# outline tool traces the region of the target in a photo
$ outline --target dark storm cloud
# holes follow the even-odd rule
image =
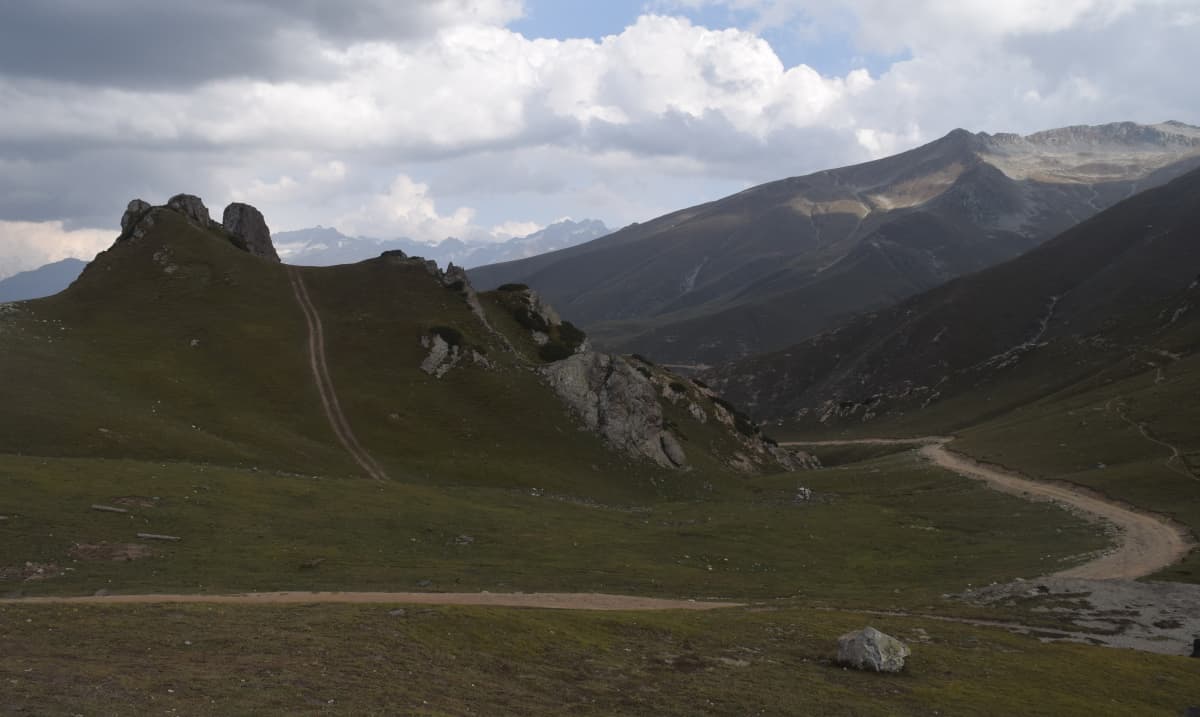
[[[427,35],[444,22],[474,13],[489,16],[468,0],[406,1],[368,0],[353,3],[318,0],[205,0],[196,2],[173,0],[7,0],[0,16],[0,74],[93,85],[140,89],[191,86],[215,79],[243,77],[273,80],[319,76],[328,70],[316,51],[319,42],[340,48],[357,41],[384,40],[396,43]]]

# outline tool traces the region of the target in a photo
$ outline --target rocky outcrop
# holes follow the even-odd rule
[[[861,630],[845,634],[839,637],[838,644],[837,663],[860,670],[895,673],[903,669],[906,659],[911,653],[910,649],[902,642],[869,626]]]
[[[120,224],[121,224],[122,235],[130,234],[138,222],[153,206],[138,197],[129,202],[126,209],[121,218]]]
[[[421,345],[430,351],[422,362],[420,367],[423,372],[436,378],[441,378],[458,364],[462,357],[459,347],[448,343],[440,334],[422,336]]]
[[[660,466],[670,468],[685,467],[687,458],[677,439],[664,427],[662,410],[653,384],[621,357],[588,351],[545,366],[541,369],[553,388],[588,430],[598,433],[612,447],[627,454],[648,459]]]
[[[246,250],[253,255],[278,263],[280,260],[272,241],[270,231],[261,212],[251,205],[236,202],[228,205],[224,210],[222,226],[228,232],[244,242]]]
[[[176,211],[183,215],[193,222],[204,228],[209,228],[212,223],[208,209],[198,196],[186,194],[177,194],[168,200],[167,207]]]
[[[186,194],[177,194],[169,199],[165,206],[155,206],[139,198],[130,201],[121,218],[121,233],[116,242],[140,239],[155,223],[156,210],[169,210],[181,215],[190,223],[202,229],[209,230],[222,237],[238,248],[256,256],[275,262],[280,260],[272,242],[270,232],[260,211],[252,206],[241,203],[230,204],[224,211],[224,224],[219,224],[211,220],[208,209],[198,196]]]

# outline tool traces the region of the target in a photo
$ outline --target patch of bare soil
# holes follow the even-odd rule
[[[103,542],[95,544],[76,543],[68,552],[71,557],[78,560],[95,561],[131,561],[150,557],[154,554],[151,548],[147,545],[135,543],[110,543]]]
[[[59,577],[64,571],[59,565],[52,563],[25,562],[23,565],[17,566],[0,567],[0,581],[20,581],[29,582]]]
[[[159,504],[159,499],[141,496],[125,496],[116,498],[111,501],[113,505],[130,508],[156,508]]]

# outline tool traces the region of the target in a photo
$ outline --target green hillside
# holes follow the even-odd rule
[[[1041,644],[1035,634],[1059,624],[1026,604],[990,609],[954,599],[963,588],[1049,573],[1080,563],[1110,542],[1095,526],[1050,504],[1029,503],[931,466],[909,450],[818,448],[799,471],[784,471],[754,423],[709,389],[635,356],[600,364],[625,383],[653,390],[604,393],[597,407],[607,420],[632,409],[621,400],[653,401],[688,461],[671,468],[605,442],[554,392],[549,375],[573,360],[582,336],[518,285],[473,297],[457,274],[397,255],[333,268],[290,268],[244,252],[222,231],[158,207],[150,232],[116,242],[61,295],[0,308],[0,598],[263,591],[579,592],[745,601],[748,605],[711,614],[606,612],[591,616],[533,610],[377,606],[111,607],[0,604],[0,677],[17,712],[245,711],[274,715],[321,710],[368,714],[403,706],[427,714],[496,713],[559,714],[568,701],[582,713],[684,714],[706,703],[718,714],[755,706],[766,713],[790,713],[797,705],[825,714],[926,713],[930,704],[958,714],[988,714],[998,689],[1008,712],[1087,713],[1117,701],[1125,713],[1149,713],[1191,698],[1177,657],[1144,654],[1110,659],[1097,648]],[[903,636],[917,652],[907,673],[893,678],[848,673],[829,660],[838,633],[869,623]],[[326,414],[299,285],[320,319],[327,373],[355,442],[383,471],[374,480],[346,449]],[[942,619],[1011,619],[1031,627],[1032,637]],[[1062,688],[1063,676],[1092,690],[1084,698]],[[459,360],[430,363],[440,344]],[[417,684],[445,685],[438,695],[423,695]],[[988,452],[988,433],[968,438]],[[1111,690],[1114,678],[1139,690]],[[177,643],[195,651],[176,660]]]

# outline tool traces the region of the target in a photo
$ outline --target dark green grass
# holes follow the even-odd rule
[[[825,604],[926,607],[968,585],[1049,572],[1104,543],[1092,527],[1049,505],[1029,504],[927,466],[908,454],[845,468],[748,480],[739,490],[713,491],[706,499],[602,503],[586,496],[477,487],[447,487],[308,477],[177,463],[5,457],[0,464],[0,568],[41,562],[69,569],[62,576],[45,580],[0,582],[0,592],[18,594],[89,594],[101,588],[115,592],[214,592],[288,589],[597,591],[674,596],[761,598],[795,596]],[[70,553],[74,543],[150,543],[158,555],[130,562],[74,560]],[[151,507],[132,506],[128,515],[90,510],[128,496],[160,499]],[[137,532],[181,536],[179,543],[153,543],[135,538]],[[793,500],[798,483],[816,490],[816,500],[798,505]]]
[[[581,613],[507,609],[406,607],[400,615],[389,605],[266,607],[136,606],[112,607],[0,607],[0,678],[9,714],[155,714],[554,715],[799,715],[1170,715],[1200,702],[1200,682],[1194,679],[1194,660],[1075,645],[1045,645],[1033,638],[945,623],[798,609],[755,611],[736,609],[705,613]],[[911,642],[914,652],[903,674],[886,676],[845,670],[831,663],[838,635],[869,623]]]
[[[1200,436],[1194,429],[1200,422],[1200,409],[1191,398],[1200,394],[1200,358],[1192,357],[1169,367],[1160,381],[1155,370],[1061,395],[1055,395],[963,433],[956,447],[980,458],[1012,467],[1039,478],[1051,478],[1075,483],[1140,508],[1168,516],[1191,529],[1193,535],[1200,534],[1200,484],[1195,457],[1200,456]],[[1200,557],[1193,551],[1183,563],[1160,572],[1155,578],[1192,582],[1200,581]],[[1144,437],[1135,424],[1141,423],[1156,438],[1179,447],[1184,459],[1167,466],[1171,450]]]

